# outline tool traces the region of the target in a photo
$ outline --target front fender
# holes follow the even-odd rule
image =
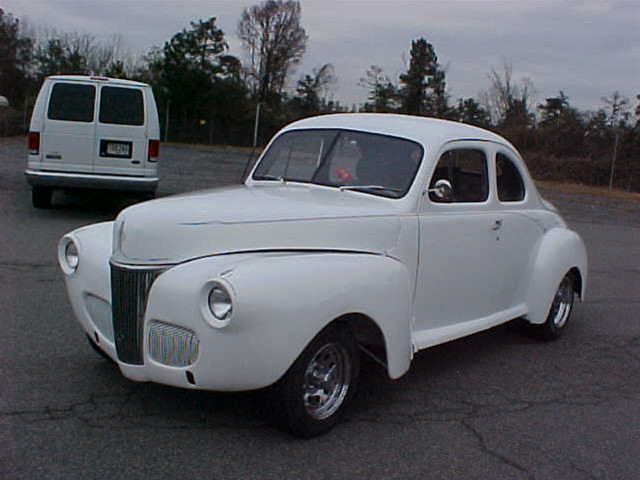
[[[565,274],[575,268],[579,271],[581,279],[581,288],[579,292],[580,297],[584,302],[587,282],[587,255],[585,246],[579,235],[573,231],[566,228],[557,227],[547,231],[538,244],[537,250],[533,260],[526,304],[529,313],[525,316],[531,323],[538,324],[544,323],[548,315],[557,288]]]
[[[71,304],[76,317],[86,333],[98,341],[103,350],[112,358],[116,358],[111,315],[111,300],[109,258],[111,254],[113,222],[102,222],[77,229],[65,235],[61,240],[58,250],[58,260],[63,271],[66,285]],[[77,245],[79,256],[78,268],[72,273],[65,272],[63,245],[66,238],[72,239]]]
[[[399,377],[408,369],[411,356],[410,325],[412,302],[411,275],[403,264],[391,258],[379,255],[335,253],[275,254],[216,256],[196,260],[174,267],[158,277],[150,291],[145,318],[146,330],[153,319],[174,324],[196,331],[200,339],[200,354],[197,361],[188,369],[194,374],[198,387],[215,390],[247,390],[265,387],[277,381],[287,370],[310,341],[331,321],[347,313],[360,313],[368,316],[380,327],[386,344],[389,375],[393,378]],[[231,322],[225,328],[215,328],[206,323],[201,310],[202,300],[207,293],[203,287],[215,278],[223,278],[233,290],[235,300]],[[165,368],[149,360],[149,379],[168,383],[162,376]]]

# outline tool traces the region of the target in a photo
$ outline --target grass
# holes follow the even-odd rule
[[[625,190],[615,188],[610,191],[607,187],[593,186],[575,183],[559,181],[552,181],[546,180],[544,181],[536,181],[536,184],[539,188],[551,190],[562,193],[571,194],[590,195],[610,198],[618,200],[631,201],[637,202],[640,201],[640,193],[634,192],[629,192]]]
[[[214,144],[214,145],[190,143],[174,142],[162,142],[162,146],[181,148],[189,148],[204,151],[230,151],[240,153],[249,153],[252,151],[252,147],[248,147]],[[255,150],[255,154],[259,155],[262,151],[264,147],[258,146]]]

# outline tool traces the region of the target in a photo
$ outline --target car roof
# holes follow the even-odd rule
[[[431,147],[438,146],[454,140],[476,140],[497,142],[517,151],[506,139],[494,133],[484,129],[458,122],[432,118],[397,114],[352,113],[350,114],[331,114],[312,117],[294,122],[285,127],[284,131],[307,128],[331,128],[357,130],[394,136],[410,139]]]
[[[144,87],[148,87],[149,85],[145,83],[130,80],[110,78],[101,76],[66,75],[55,75],[47,77],[47,79],[63,81],[98,83],[107,83],[116,85],[120,85]]]

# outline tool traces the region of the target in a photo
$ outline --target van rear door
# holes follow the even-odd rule
[[[96,87],[92,84],[76,82],[69,82],[59,81],[51,85],[47,110],[44,117],[42,137],[42,168],[46,170],[83,172],[91,173],[93,169],[95,136]]]
[[[96,142],[94,168],[94,172],[98,174],[133,175],[138,176],[145,175],[147,156],[147,131],[144,96],[142,88],[131,86],[101,84],[99,95],[98,121],[96,132]]]

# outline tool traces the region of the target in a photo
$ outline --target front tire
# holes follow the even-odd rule
[[[272,406],[280,427],[301,438],[309,438],[323,434],[335,426],[344,410],[354,396],[359,375],[359,355],[357,343],[348,328],[336,326],[330,326],[313,339],[279,382],[273,388]]]
[[[101,357],[111,363],[115,363],[114,362],[101,348],[97,346],[93,339],[88,335],[86,335],[88,341],[92,349]]]
[[[574,287],[575,279],[572,273],[567,273],[563,278],[558,287],[547,318],[544,324],[534,326],[535,330],[539,337],[545,340],[554,340],[561,336],[570,318],[573,308],[575,293]]]
[[[44,209],[50,208],[51,204],[52,193],[52,189],[47,187],[39,187],[37,186],[32,188],[32,203],[35,208]]]

